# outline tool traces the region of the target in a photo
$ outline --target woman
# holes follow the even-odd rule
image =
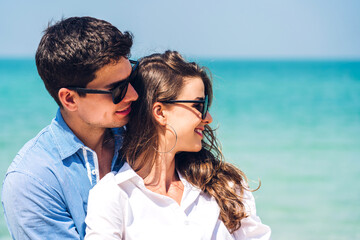
[[[126,161],[118,173],[109,173],[92,189],[89,196],[86,239],[194,239],[270,239],[270,227],[262,224],[256,213],[254,198],[248,188],[244,173],[232,165],[224,162],[212,129],[208,126],[213,120],[208,110],[213,96],[211,81],[205,69],[194,63],[187,62],[176,52],[168,51],[163,54],[156,54],[143,58],[140,62],[137,74],[132,83],[139,94],[139,100],[134,103],[124,140],[122,152]]]

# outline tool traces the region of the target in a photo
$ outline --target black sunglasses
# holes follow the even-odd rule
[[[114,104],[117,104],[122,101],[125,96],[126,95],[129,83],[131,82],[134,76],[134,73],[137,68],[140,62],[132,60],[129,60],[132,65],[132,69],[131,73],[129,77],[117,83],[112,89],[108,91],[104,90],[91,89],[78,87],[67,87],[67,89],[72,90],[83,93],[96,94],[111,94],[112,96],[112,100]]]
[[[197,109],[202,115],[202,119],[205,119],[208,111],[208,104],[209,106],[208,99],[208,95],[206,95],[204,100],[173,100],[161,101],[159,102],[166,103],[170,103],[168,104],[177,103],[200,103],[199,107]]]

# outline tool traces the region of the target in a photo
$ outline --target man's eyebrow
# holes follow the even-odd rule
[[[123,83],[121,82],[124,82],[125,85],[125,83],[128,79],[127,77],[126,79],[120,80],[116,82],[114,82],[105,86],[104,88],[109,89],[111,89]]]

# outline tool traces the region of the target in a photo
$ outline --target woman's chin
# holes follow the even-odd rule
[[[202,149],[202,145],[198,146],[195,146],[193,151],[191,152],[198,152]]]

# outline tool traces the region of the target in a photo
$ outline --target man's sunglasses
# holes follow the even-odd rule
[[[199,106],[195,108],[202,114],[201,118],[204,119],[206,118],[206,115],[208,111],[208,104],[209,106],[208,99],[208,95],[206,95],[204,100],[175,100],[161,101],[159,102],[171,104],[176,103],[199,103]]]
[[[128,86],[132,79],[133,79],[135,70],[136,70],[140,62],[132,60],[129,60],[132,65],[132,69],[131,73],[129,77],[117,83],[113,88],[108,91],[104,90],[91,89],[78,87],[67,87],[67,89],[72,90],[74,90],[78,92],[92,94],[111,94],[112,96],[112,100],[114,104],[117,104],[121,102],[125,96],[127,92]]]

